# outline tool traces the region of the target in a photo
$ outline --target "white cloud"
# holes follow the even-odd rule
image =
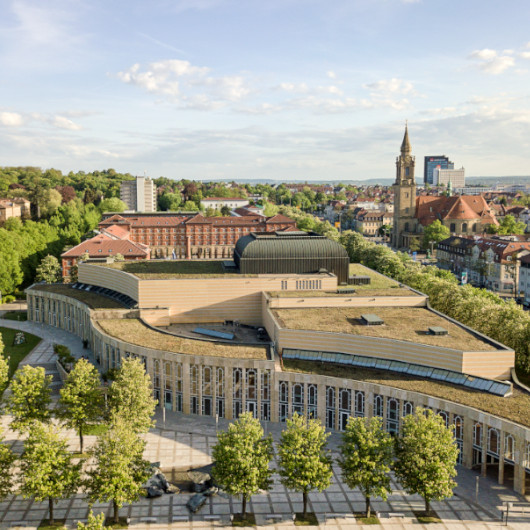
[[[497,75],[514,66],[515,64],[515,59],[509,55],[500,55],[494,50],[486,48],[481,50],[475,50],[470,54],[470,58],[479,61],[479,68],[488,74]]]
[[[83,128],[66,117],[57,115],[53,118],[51,123],[56,127],[63,129],[74,131],[80,130]]]
[[[17,127],[23,125],[24,121],[22,115],[14,112],[0,112],[0,124],[9,127]]]
[[[222,106],[228,102],[238,101],[246,97],[251,91],[245,78],[239,75],[214,77],[208,75],[212,70],[207,67],[193,66],[189,61],[181,60],[165,60],[151,63],[143,67],[138,63],[126,70],[117,73],[118,79],[125,83],[135,85],[150,93],[157,94],[179,104],[183,107],[208,110]]]
[[[333,71],[328,71],[326,75],[331,79],[335,79],[337,78],[337,74]]]
[[[411,82],[396,78],[390,78],[392,79],[382,80],[364,85],[365,88],[369,89],[373,93],[384,94],[388,95],[395,94],[407,95],[405,94],[416,95],[413,84]]]

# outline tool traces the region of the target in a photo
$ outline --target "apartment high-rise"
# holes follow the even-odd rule
[[[433,176],[433,186],[447,186],[450,182],[453,187],[465,187],[465,170],[463,167],[460,169],[442,169],[438,167],[434,169]]]
[[[434,179],[434,169],[438,167],[441,169],[454,169],[454,163],[449,160],[449,158],[444,155],[433,155],[429,156],[425,156],[424,161],[424,184],[433,185]]]
[[[136,177],[135,181],[125,181],[121,182],[120,195],[121,200],[127,204],[127,209],[138,212],[144,212],[148,213],[152,212],[156,212],[157,197],[155,184],[150,178],[144,177]]]

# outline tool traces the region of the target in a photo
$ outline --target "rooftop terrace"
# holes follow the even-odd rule
[[[418,392],[475,408],[502,417],[530,428],[530,395],[514,388],[512,397],[501,397],[479,391],[468,389],[448,383],[444,383],[403,374],[387,371],[337,365],[296,360],[284,360],[284,369],[287,371],[316,374],[345,378],[371,383],[386,385],[404,390]]]
[[[73,289],[71,286],[62,284],[37,284],[32,289],[48,292],[52,292],[58,294],[70,297],[83,302],[91,308],[96,310],[101,309],[125,309],[125,306],[117,301],[105,296],[94,293]]]
[[[359,335],[400,340],[465,351],[494,351],[498,349],[493,345],[479,338],[470,332],[433,312],[425,308],[407,307],[372,307],[368,310],[364,307],[333,308],[327,307],[324,312],[321,308],[291,309],[272,309],[281,327],[300,330],[310,330]],[[372,313],[383,319],[384,324],[377,326],[365,326],[361,320],[361,314]],[[428,334],[429,326],[439,326],[448,330],[448,335],[440,336]]]
[[[161,332],[148,327],[140,319],[105,319],[97,322],[101,329],[109,335],[123,341],[140,346],[169,352],[194,355],[201,355],[239,359],[246,359],[267,360],[267,348],[263,346],[221,344],[211,341],[197,340],[179,337]]]

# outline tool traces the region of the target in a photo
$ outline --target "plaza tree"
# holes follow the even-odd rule
[[[102,395],[100,389],[100,380],[98,371],[87,359],[79,359],[76,363],[71,371],[68,375],[64,384],[60,391],[59,408],[59,414],[69,428],[75,429],[78,434],[80,443],[80,453],[83,453],[83,434],[87,427],[97,421],[101,415],[102,409]]]
[[[319,420],[313,419],[307,420],[302,416],[295,413],[292,418],[287,420],[286,429],[282,432],[278,446],[278,463],[281,483],[286,487],[302,494],[303,498],[303,518],[307,516],[307,507],[308,493],[313,490],[323,491],[330,485],[332,476],[331,459],[326,449],[327,439],[329,435]]]
[[[91,503],[98,502],[113,502],[113,523],[119,523],[119,509],[126,503],[131,503],[138,500],[143,483],[147,480],[149,463],[142,458],[146,443],[131,429],[129,424],[118,417],[108,430],[99,437],[95,445],[89,452],[94,464],[87,472],[87,478],[83,485]]]
[[[33,367],[29,365],[25,365],[22,369],[17,369],[10,385],[11,393],[7,400],[8,409],[13,418],[11,423],[11,427],[24,432],[34,421],[48,422],[50,418],[50,413],[49,406],[51,402],[50,395],[50,387],[52,380],[52,376],[46,376],[44,367]]]
[[[52,425],[44,424],[37,421],[30,426],[28,438],[24,441],[24,450],[21,457],[20,468],[22,479],[20,491],[25,498],[32,497],[38,502],[48,500],[49,516],[49,523],[54,524],[54,502],[62,498],[66,498],[75,493],[79,485],[81,465],[74,463],[66,441],[60,438]]]
[[[394,467],[396,476],[406,491],[411,494],[418,494],[424,498],[426,515],[430,513],[430,501],[435,500],[440,500],[451,497],[456,483],[453,479],[456,475],[456,466],[458,455],[458,450],[452,430],[446,426],[443,419],[428,409],[424,409],[420,407],[414,413],[403,418],[402,432],[397,440],[395,448],[396,461]]]
[[[4,356],[4,346],[1,334],[0,335],[0,403],[2,396],[3,392],[7,384],[9,373],[9,359]]]
[[[431,243],[436,244],[443,240],[448,238],[451,234],[449,228],[442,224],[440,220],[437,219],[424,228],[423,236],[422,241],[422,248],[426,249],[430,248]]]
[[[112,527],[105,526],[105,515],[102,511],[99,515],[94,515],[92,509],[90,509],[87,520],[86,524],[78,520],[77,526],[77,530],[112,530]]]
[[[109,416],[112,422],[119,417],[125,421],[135,433],[145,433],[155,424],[152,418],[157,402],[153,397],[150,377],[146,372],[144,366],[139,359],[125,358],[109,390],[108,404],[109,408]]]
[[[249,412],[241,414],[238,420],[230,424],[227,431],[218,433],[218,443],[214,446],[212,454],[215,464],[213,470],[213,478],[229,495],[242,495],[242,517],[245,518],[247,501],[260,490],[269,490],[271,483],[271,472],[269,465],[273,455],[272,440],[270,436],[264,438],[264,433],[259,421]]]
[[[392,461],[392,454],[393,442],[391,437],[383,428],[383,421],[381,417],[365,418],[350,417],[347,424],[346,429],[342,436],[342,443],[340,447],[340,456],[338,462],[342,472],[342,478],[349,488],[354,489],[358,486],[365,498],[366,506],[366,517],[370,518],[371,513],[370,502],[371,498],[380,497],[385,500],[391,491],[389,474]]]
[[[36,270],[36,281],[40,282],[44,281],[45,283],[50,284],[55,283],[59,281],[61,277],[61,266],[58,260],[54,255],[48,255],[42,259],[39,265]]]
[[[12,492],[13,486],[12,468],[16,458],[10,447],[4,444],[4,434],[0,425],[0,501]]]

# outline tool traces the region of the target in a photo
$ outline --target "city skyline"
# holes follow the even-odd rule
[[[526,157],[530,132],[530,103],[526,87],[530,77],[530,44],[527,30],[530,13],[530,5],[522,1],[485,4],[477,0],[434,2],[427,0],[338,0],[329,5],[320,0],[272,0],[266,3],[221,0],[201,0],[114,2],[53,0],[45,4],[28,0],[1,1],[0,64],[3,73],[0,85],[0,165],[31,165],[77,171],[109,168],[141,175],[203,179],[352,180],[393,178],[395,156],[408,119],[412,148],[420,173],[424,155],[444,153],[464,167],[469,175],[528,175]]]

